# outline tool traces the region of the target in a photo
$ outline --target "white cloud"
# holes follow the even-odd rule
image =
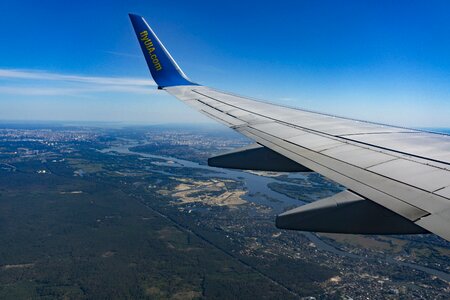
[[[0,79],[2,82],[0,88],[0,93],[5,94],[30,95],[79,95],[103,92],[116,92],[140,94],[148,94],[157,92],[154,80],[140,78],[126,77],[112,77],[90,76],[68,74],[54,73],[45,71],[37,70],[5,69],[0,69]]]

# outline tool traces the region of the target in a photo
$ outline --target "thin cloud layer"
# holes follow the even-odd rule
[[[88,76],[67,74],[55,73],[39,70],[5,69],[0,69],[0,78],[1,84],[0,89],[0,93],[5,94],[30,95],[88,95],[93,93],[106,92],[116,92],[140,94],[147,94],[154,93],[156,84],[153,80],[140,78],[114,77]]]

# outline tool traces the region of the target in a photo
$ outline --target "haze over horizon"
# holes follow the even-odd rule
[[[156,124],[161,123],[208,123],[213,122],[156,88],[151,78],[128,18],[129,11],[144,16],[184,71],[194,81],[216,88],[277,103],[360,119],[413,127],[450,127],[450,35],[449,4],[445,1],[420,2],[416,1],[364,1],[344,2],[280,1],[274,11],[273,5],[244,3],[222,5],[205,1],[143,3],[139,1],[100,1],[94,6],[87,3],[63,3],[59,1],[43,1],[37,6],[31,1],[16,1],[12,3],[1,3],[0,8],[4,13],[0,21],[3,39],[0,54],[4,59],[0,64],[0,120],[29,121],[88,121]]]

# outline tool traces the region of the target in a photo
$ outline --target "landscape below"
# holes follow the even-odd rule
[[[450,244],[434,235],[396,236],[381,236],[318,234],[279,230],[273,225],[276,213],[338,193],[344,188],[315,173],[301,174],[250,172],[217,169],[206,166],[206,160],[209,156],[247,145],[249,141],[226,129],[215,127],[159,126],[112,128],[50,124],[2,124],[0,130],[0,299],[46,299],[50,298],[85,299],[169,298],[178,299],[208,298],[245,299],[275,298],[292,299],[307,297],[338,299],[342,297],[380,299],[414,298],[433,299],[447,299],[450,292]]]

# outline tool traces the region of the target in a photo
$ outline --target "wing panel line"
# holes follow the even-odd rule
[[[268,135],[275,139],[279,140],[292,145],[296,147],[305,149],[306,150],[323,156],[341,163],[352,167],[364,172],[364,171],[373,175],[381,177],[399,184],[414,188],[414,189],[422,192],[425,194],[432,195],[438,198],[443,198],[444,202],[450,200],[438,195],[436,195],[418,187],[410,185],[410,184],[403,182],[397,180],[371,171],[369,170],[363,169],[359,167],[340,160],[333,157],[328,156],[322,153],[317,153],[312,150],[302,146],[298,145],[286,140],[281,139],[277,137],[261,131],[254,128],[248,127],[263,134]],[[405,201],[390,194],[388,194],[399,200],[406,203]],[[334,170],[324,165],[324,167],[334,171],[340,173],[340,172]],[[409,202],[408,204],[415,206]],[[419,208],[423,210],[423,208],[417,207]],[[362,183],[366,186],[367,184]],[[287,150],[291,152],[293,151]],[[374,188],[376,187],[370,186]],[[256,135],[259,136],[261,135]]]
[[[280,145],[274,143],[260,136],[247,131],[246,132],[240,131],[243,134],[250,137],[259,143],[277,152],[284,152],[283,155],[300,163],[313,170],[322,169],[320,173],[360,194],[377,203],[390,209],[408,219],[414,222],[425,216],[429,215],[429,212],[423,210],[413,205],[384,192],[376,188],[367,185],[363,182],[348,176],[325,165],[315,161],[300,154],[292,151]],[[371,191],[360,192],[358,188],[354,189],[355,183]],[[378,200],[381,198],[386,198],[382,201]],[[303,159],[299,162],[299,157]],[[280,151],[281,148],[284,151]],[[398,207],[399,204],[402,207]],[[330,174],[330,172],[335,174]]]
[[[221,100],[216,99],[210,96],[204,94],[192,88],[192,91],[203,96],[211,99],[223,104],[228,105],[247,112],[253,114],[269,119],[288,126],[318,133],[331,137],[350,141],[358,144],[362,144],[368,146],[405,155],[421,159],[438,163],[450,166],[450,162],[447,162],[430,158],[389,148],[384,147],[375,145],[344,137],[345,136],[337,136],[333,135],[320,131],[314,129],[292,124],[275,118],[258,113],[250,111],[251,110],[241,108],[235,105],[227,103]],[[433,167],[448,170],[448,169],[433,165]],[[367,123],[377,125],[383,125],[379,124],[367,122]],[[356,121],[356,120],[349,119],[349,120]],[[403,128],[402,126],[397,128]],[[255,101],[254,99],[250,101]]]

